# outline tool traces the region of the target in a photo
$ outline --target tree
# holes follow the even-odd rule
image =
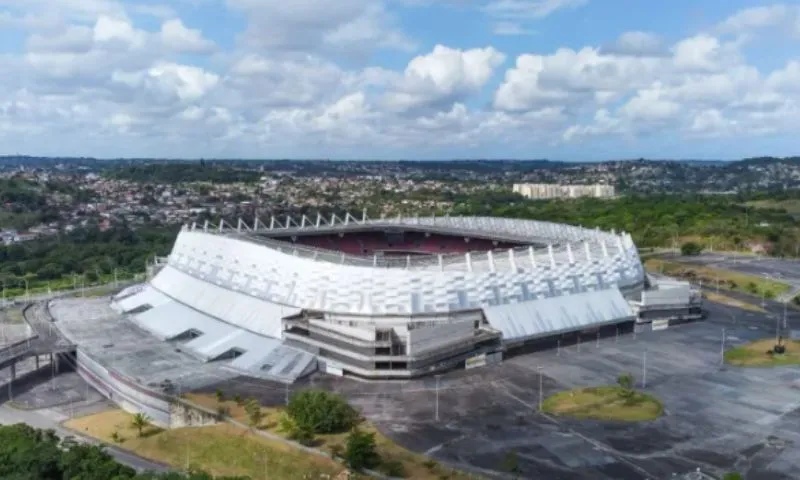
[[[139,412],[134,415],[131,420],[131,425],[138,430],[138,437],[142,437],[143,433],[143,429],[148,426],[150,422],[150,418],[144,413]]]
[[[309,389],[295,393],[290,399],[287,409],[288,414],[300,429],[304,429],[316,434],[336,433],[346,431],[355,426],[358,420],[358,413],[339,395],[322,390]]]
[[[263,412],[259,403],[255,399],[251,399],[246,402],[245,407],[244,407],[249,419],[250,425],[257,428],[260,424],[263,418]]]
[[[690,242],[682,243],[681,248],[681,254],[685,256],[694,256],[699,255],[703,250],[703,246],[695,242]]]
[[[621,395],[626,398],[629,398],[633,396],[634,392],[633,388],[634,382],[632,374],[626,372],[619,375],[617,379],[617,383],[621,389]]]
[[[218,389],[215,393],[215,396],[218,403],[221,403],[225,401],[225,396],[223,391]]]
[[[366,468],[375,468],[380,462],[380,458],[377,452],[374,434],[361,431],[356,427],[347,435],[344,456],[345,463],[353,470],[362,470]]]

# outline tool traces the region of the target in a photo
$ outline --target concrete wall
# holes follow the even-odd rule
[[[79,350],[77,356],[78,374],[104,396],[112,401],[124,410],[132,414],[143,413],[149,417],[151,423],[163,428],[173,428],[210,425],[217,422],[216,413],[198,406],[191,405],[177,398],[172,398],[160,392],[150,390],[108,369]]]
[[[156,392],[149,391],[129,380],[111,371],[79,350],[77,354],[78,374],[94,388],[129,413],[144,413],[150,418],[152,423],[161,427],[168,428],[171,420],[170,403],[167,397],[161,395]]]
[[[474,336],[474,324],[471,322],[456,322],[458,323],[445,324],[428,327],[415,328],[408,331],[408,344],[407,342],[408,355],[414,355],[419,353],[436,349]]]
[[[689,304],[690,296],[690,288],[688,284],[678,286],[671,286],[666,288],[647,291],[642,292],[642,303],[644,307],[663,305],[670,305]]]

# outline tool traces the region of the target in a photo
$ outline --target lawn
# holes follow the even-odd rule
[[[131,415],[121,410],[115,409],[71,420],[65,423],[67,427],[105,442],[133,452],[142,457],[181,468],[188,466],[199,468],[215,475],[244,475],[255,479],[311,479],[332,478],[344,470],[342,466],[322,456],[310,454],[282,443],[265,438],[233,425],[225,423],[206,427],[191,427],[167,430],[151,427],[145,430],[143,437],[139,437],[136,429],[131,426]],[[122,442],[115,442],[113,437],[115,432],[123,438]]]
[[[769,338],[756,341],[727,350],[724,355],[725,362],[731,365],[747,367],[770,367],[800,364],[800,340],[784,340],[784,344],[786,348],[786,353],[779,355],[769,355],[767,352],[771,350],[776,344],[776,338]]]
[[[718,280],[720,289],[734,291],[759,296],[766,292],[766,298],[773,298],[790,290],[790,286],[784,283],[754,275],[750,275],[733,271],[655,258],[650,258],[644,262],[646,269],[650,271],[693,281],[699,283],[700,281],[709,288],[716,287]]]
[[[766,313],[766,310],[759,305],[746,302],[724,295],[713,292],[703,292],[703,297],[712,302],[748,311],[760,313]]]
[[[476,478],[462,472],[455,471],[439,464],[433,460],[420,454],[412,452],[398,445],[386,437],[370,423],[363,421],[359,428],[364,432],[374,433],[378,452],[384,464],[398,462],[402,464],[405,478],[420,479],[439,479],[462,480]],[[264,419],[261,423],[260,428],[280,436],[286,436],[279,428],[279,420],[283,412],[283,408],[269,407],[262,407]],[[325,451],[344,450],[346,433],[330,435],[315,435],[315,446]],[[213,395],[188,393],[183,396],[189,401],[216,411],[220,404]],[[249,425],[248,417],[243,407],[230,399],[221,402],[227,409],[231,418]]]
[[[542,406],[544,412],[561,416],[568,416],[581,419],[586,419],[635,422],[652,420],[662,415],[663,407],[660,401],[653,396],[636,390],[630,398],[624,398],[622,388],[617,386],[601,386],[584,388],[559,392],[545,399]]]

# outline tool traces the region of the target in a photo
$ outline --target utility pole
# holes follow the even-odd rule
[[[725,328],[722,328],[722,340],[721,345],[720,360],[720,364],[724,366],[724,355],[725,349],[726,333]]]

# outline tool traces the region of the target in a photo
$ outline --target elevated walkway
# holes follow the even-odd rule
[[[11,367],[12,379],[16,376],[15,367],[17,363],[30,357],[36,357],[38,362],[38,357],[44,355],[50,355],[57,359],[60,354],[75,354],[76,346],[60,335],[57,328],[55,328],[46,303],[27,304],[23,309],[23,316],[34,332],[33,336],[25,340],[16,343],[0,350],[0,369]]]

